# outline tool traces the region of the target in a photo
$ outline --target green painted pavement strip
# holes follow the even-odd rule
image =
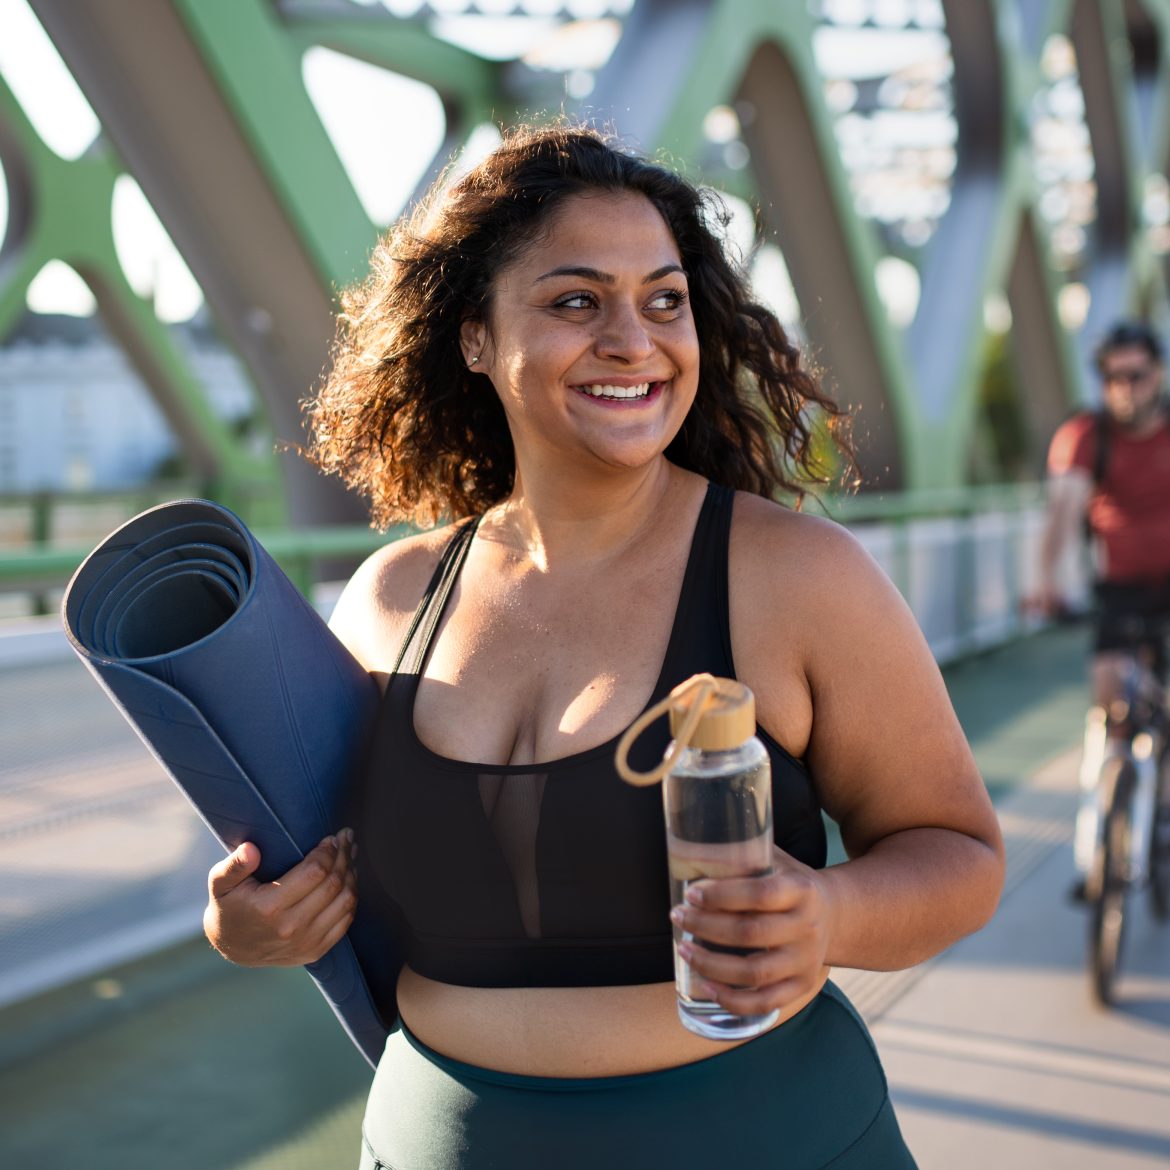
[[[279,1165],[284,1170],[326,1170],[357,1165],[361,1114],[371,1073],[310,981],[296,969],[247,971],[227,965],[200,940],[0,1014],[0,1163],[13,1167],[84,1165],[92,1170],[253,1170]]]
[[[1049,629],[1008,645],[954,664],[943,671],[949,693],[984,778],[994,798],[1079,742],[1089,699],[1086,666],[1090,639],[1088,626],[1066,626]]]

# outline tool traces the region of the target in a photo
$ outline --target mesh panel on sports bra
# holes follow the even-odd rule
[[[501,775],[481,772],[478,777],[479,794],[490,829],[499,846],[515,885],[523,929],[529,938],[541,938],[540,903],[536,861],[536,845],[542,802],[548,773]]]

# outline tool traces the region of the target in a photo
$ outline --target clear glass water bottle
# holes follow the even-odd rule
[[[773,829],[770,758],[755,732],[755,698],[749,688],[736,681],[704,674],[693,676],[635,722],[619,742],[616,763],[619,774],[630,784],[645,785],[662,780],[672,906],[683,904],[688,885],[699,880],[764,876],[772,872]],[[767,1030],[779,1019],[779,1011],[743,1017],[700,994],[702,981],[679,954],[678,946],[694,937],[674,926],[674,962],[679,1016],[687,1029],[710,1039],[741,1040]],[[647,774],[630,769],[627,756],[632,743],[650,723],[668,712],[673,739],[660,765]],[[698,938],[693,940],[708,950],[740,954],[751,953]]]
[[[703,879],[768,875],[772,868],[773,828],[770,761],[765,748],[755,734],[754,694],[741,683],[721,679],[702,712],[687,745],[680,748],[663,780],[663,789],[672,905],[683,904],[688,884]],[[678,945],[692,937],[676,925],[674,929],[676,991],[680,1018],[687,1028],[706,1038],[736,1040],[754,1036],[774,1025],[780,1012],[740,1016],[704,997],[697,990],[701,983],[678,953]],[[685,722],[689,707],[684,701],[670,707],[671,731],[677,736]],[[749,952],[697,939],[707,950],[741,954]]]

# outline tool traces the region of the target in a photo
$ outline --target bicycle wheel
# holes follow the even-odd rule
[[[1170,756],[1164,754],[1159,767],[1158,784],[1151,832],[1149,866],[1151,904],[1155,917],[1163,922],[1170,917]]]
[[[1124,757],[1108,759],[1102,769],[1100,781],[1105,813],[1101,845],[1096,858],[1089,890],[1091,901],[1090,932],[1090,959],[1093,991],[1097,1000],[1104,1005],[1112,1004],[1124,933],[1126,904],[1129,889],[1128,862],[1132,801],[1136,778],[1134,766],[1130,759]]]

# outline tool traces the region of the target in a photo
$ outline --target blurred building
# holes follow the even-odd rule
[[[107,491],[133,487],[167,472],[182,471],[181,456],[172,432],[149,391],[130,364],[123,350],[107,336],[95,317],[26,313],[0,349],[0,493]],[[219,342],[204,313],[171,328],[173,337],[205,391],[215,413],[241,432],[249,427],[255,406],[253,389],[233,355]]]

